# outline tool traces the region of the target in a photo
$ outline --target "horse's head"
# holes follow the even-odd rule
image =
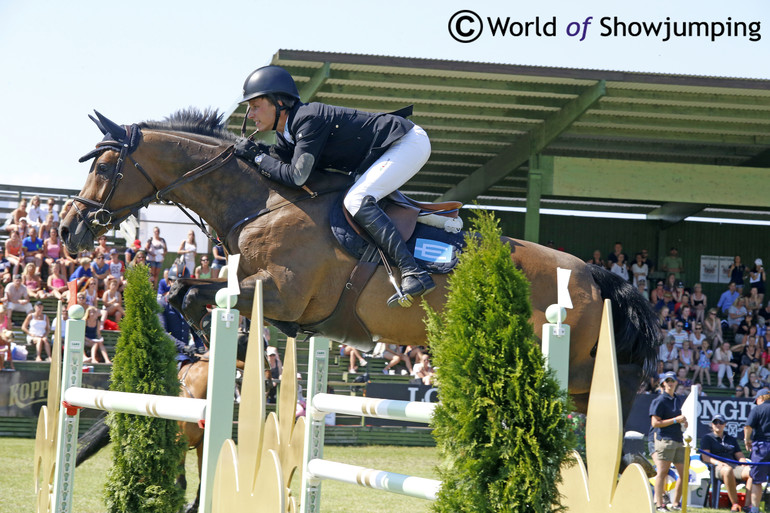
[[[131,154],[136,148],[141,138],[141,132],[137,126],[120,126],[96,112],[97,118],[91,117],[104,135],[103,140],[97,144],[96,149],[81,157],[80,163],[94,158],[85,184],[79,194],[75,196],[72,206],[60,222],[60,235],[70,253],[74,254],[79,250],[91,248],[98,236],[107,231],[110,227],[119,225],[123,220],[151,202],[153,198],[152,193],[155,188],[150,179],[137,163],[131,159]],[[145,174],[147,181],[133,180],[123,180],[124,174],[130,168],[133,172]],[[132,166],[126,166],[127,161],[131,161]]]

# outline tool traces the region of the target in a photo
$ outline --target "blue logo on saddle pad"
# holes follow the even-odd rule
[[[452,262],[454,246],[439,241],[417,238],[415,242],[415,249],[414,254],[415,258],[436,263],[448,263]]]

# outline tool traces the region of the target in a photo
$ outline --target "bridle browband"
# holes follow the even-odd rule
[[[177,188],[204,176],[226,164],[234,156],[234,146],[230,145],[221,153],[199,166],[187,172],[160,190],[150,176],[137,161],[130,156],[138,145],[141,133],[139,125],[124,126],[126,135],[118,140],[108,133],[95,149],[79,159],[80,163],[99,156],[106,151],[117,151],[119,155],[110,182],[110,188],[102,203],[77,195],[72,198],[96,209],[89,222],[88,216],[73,202],[78,217],[87,227],[95,239],[97,235],[94,227],[116,226],[132,215],[137,215],[138,211],[155,201],[173,204],[177,207],[211,240],[218,244],[217,238],[210,233],[201,219],[196,220],[185,207],[175,201],[168,199],[166,195]],[[125,163],[129,159],[153,189],[152,193],[129,205],[122,207],[115,211],[110,210],[109,204],[124,176],[122,171]]]

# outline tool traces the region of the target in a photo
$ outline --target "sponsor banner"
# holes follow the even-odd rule
[[[366,397],[405,401],[438,402],[438,391],[437,387],[420,384],[371,383],[366,386]],[[366,425],[379,426],[405,426],[426,427],[426,424],[417,422],[396,421],[378,418],[366,417]]]
[[[0,417],[38,417],[41,407],[47,403],[49,384],[49,371],[21,371],[11,372],[5,371],[0,373]],[[86,388],[108,389],[110,375],[106,373],[83,373],[82,386]]]
[[[743,440],[743,428],[750,412],[755,406],[752,399],[746,398],[699,396],[697,410],[698,434],[699,438],[711,432],[710,421],[717,414],[723,415],[726,420],[726,432],[739,440]],[[656,395],[650,394],[638,395],[632,407],[631,413],[625,427],[625,431],[638,431],[646,436],[650,429],[649,406]],[[687,420],[692,423],[692,418]]]

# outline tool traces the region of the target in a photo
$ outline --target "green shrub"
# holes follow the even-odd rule
[[[164,513],[180,511],[184,501],[184,491],[174,483],[186,448],[176,421],[149,417],[112,413],[109,420],[113,459],[113,465],[108,473],[105,496],[109,513]],[[141,265],[127,271],[127,284],[124,295],[126,313],[120,324],[121,333],[116,346],[110,389],[116,391],[175,396],[179,393],[176,365],[176,347],[163,330],[157,316],[160,309],[156,301],[156,294],[149,280],[148,267]]]
[[[566,392],[560,389],[554,372],[547,369],[530,321],[529,282],[511,261],[509,245],[501,241],[500,229],[493,215],[478,211],[472,224],[480,237],[467,237],[467,245],[449,282],[448,298],[442,313],[437,313],[428,308],[428,337],[437,371],[440,403],[433,420],[434,433],[443,463],[439,470],[443,485],[433,509],[438,512],[549,512],[559,505],[559,468],[574,446],[574,436],[567,416],[572,409]]]

